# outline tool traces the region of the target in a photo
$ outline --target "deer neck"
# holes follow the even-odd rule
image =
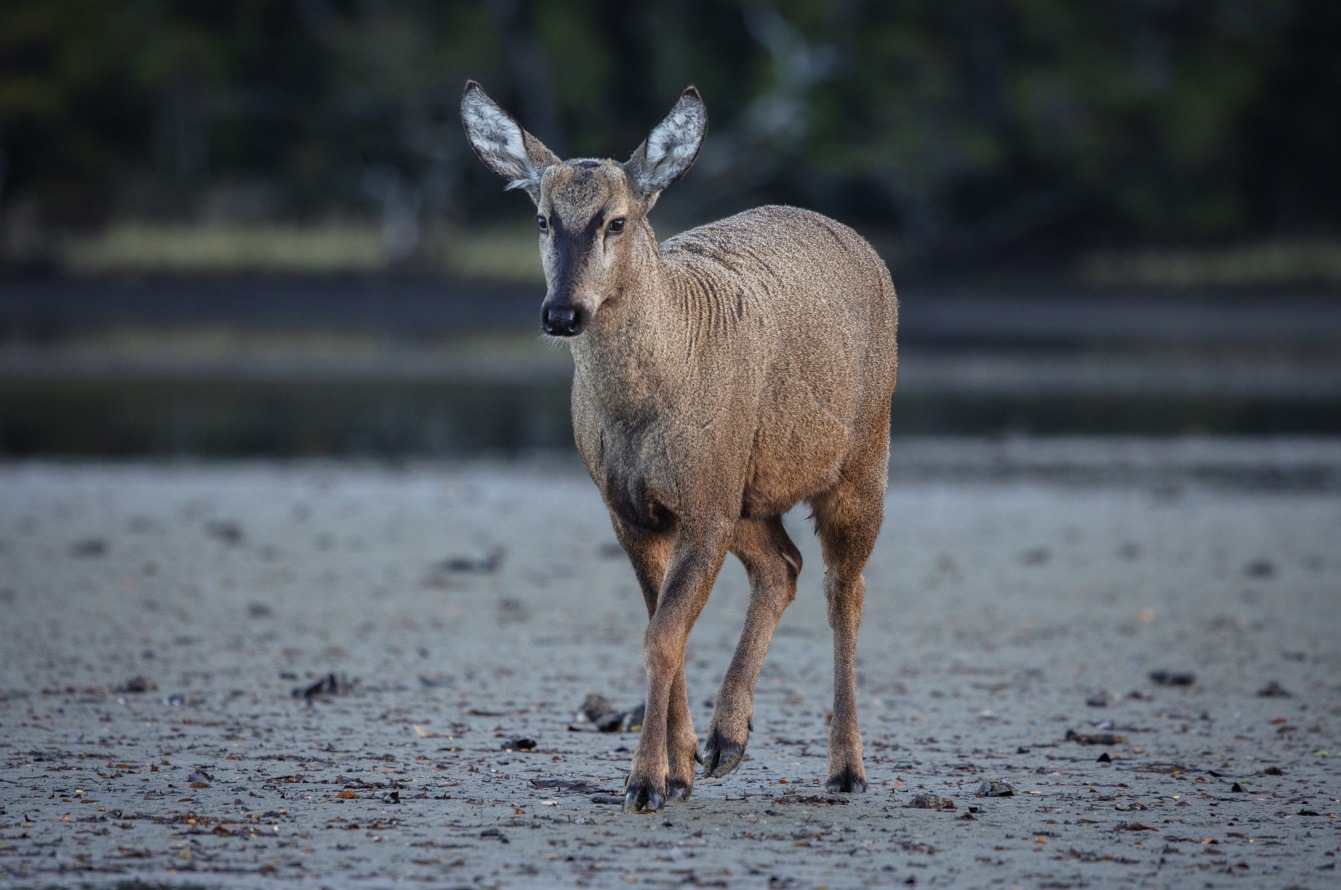
[[[651,228],[644,224],[627,273],[617,290],[598,310],[587,333],[570,343],[576,371],[606,410],[639,414],[666,397],[665,393],[683,383],[690,357],[688,331],[674,282],[668,271]]]

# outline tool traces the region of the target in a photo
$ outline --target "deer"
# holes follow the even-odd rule
[[[660,244],[647,217],[661,194],[693,166],[707,134],[706,105],[691,85],[625,162],[593,158],[561,160],[471,80],[465,86],[460,111],[468,142],[483,164],[532,199],[547,290],[540,309],[543,335],[568,345],[573,362],[571,407],[576,448],[610,515],[615,535],[632,565],[649,616],[642,643],[646,686],[644,722],[625,785],[624,811],[649,814],[691,794],[698,762],[704,778],[722,778],[740,766],[752,731],[755,688],[778,620],[796,595],[802,555],[784,528],[783,514],[802,501],[808,504],[826,568],[824,586],[834,651],[834,699],[829,739],[827,789],[839,793],[865,792],[867,786],[856,706],[856,647],[865,594],[863,572],[882,524],[888,470],[891,400],[897,381],[897,298],[888,268],[872,246],[848,226],[809,210],[780,205],[759,207],[689,230]],[[702,752],[691,718],[685,679],[686,642],[729,552],[743,563],[750,586],[743,631],[719,690]]]

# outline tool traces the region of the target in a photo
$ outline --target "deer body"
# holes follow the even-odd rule
[[[648,686],[644,726],[626,788],[626,810],[655,812],[667,799],[689,795],[699,754],[684,683],[685,642],[728,551],[745,564],[752,588],[744,632],[722,685],[703,754],[706,775],[723,776],[739,766],[752,725],[752,693],[776,623],[794,595],[802,558],[781,524],[781,514],[802,500],[812,508],[828,572],[825,584],[835,648],[835,706],[830,738],[830,790],[866,789],[855,707],[855,645],[865,588],[861,573],[881,525],[887,466],[890,398],[897,377],[897,300],[887,269],[871,247],[852,230],[819,214],[790,207],[763,207],[703,226],[658,245],[646,216],[658,194],[691,166],[706,129],[706,116],[692,87],[626,164],[596,160],[559,161],[471,82],[461,108],[471,144],[486,164],[529,192],[537,207],[548,292],[541,313],[546,332],[568,338],[575,364],[572,404],[576,443],[638,578],[650,619],[643,644]]]
[[[835,483],[853,448],[872,444],[857,433],[885,428],[896,369],[894,292],[883,263],[856,233],[820,215],[790,207],[766,207],[695,229],[665,243],[646,265],[653,270],[620,300],[602,306],[586,336],[571,341],[575,367],[573,406],[578,450],[609,505],[624,521],[653,531],[672,517],[714,510],[735,517],[775,516]],[[800,273],[781,279],[770,270],[797,267]],[[884,298],[876,302],[850,298],[869,291]]]

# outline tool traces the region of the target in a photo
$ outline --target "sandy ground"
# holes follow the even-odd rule
[[[591,484],[573,463],[123,465],[23,463],[0,468],[0,886],[258,886],[572,886],[1336,886],[1341,832],[1341,442],[921,442],[897,443],[884,533],[872,562],[860,653],[860,703],[870,792],[838,797],[823,791],[832,656],[820,589],[821,563],[803,514],[788,521],[806,557],[799,598],[783,619],[758,688],[750,753],[739,771],[653,816],[626,816],[614,805],[636,737],[573,722],[584,695],[600,690],[621,706],[640,700],[642,603]],[[730,561],[690,642],[689,689],[701,734],[744,613],[744,572]],[[295,695],[333,672],[335,694]],[[1009,783],[1013,796],[977,796],[990,781]],[[924,793],[943,799],[933,809],[910,806]]]

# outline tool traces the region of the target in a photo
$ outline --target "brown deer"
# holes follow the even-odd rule
[[[855,703],[855,651],[865,589],[862,573],[881,526],[887,477],[890,405],[897,374],[897,298],[887,268],[871,246],[851,229],[822,215],[788,206],[765,206],[690,230],[659,245],[647,217],[660,194],[691,168],[706,134],[706,106],[691,86],[627,161],[558,158],[471,81],[460,108],[468,140],[483,163],[533,199],[548,290],[540,311],[543,331],[570,344],[574,365],[572,410],[577,448],[606,505],[641,587],[650,620],[643,639],[647,686],[644,724],[626,784],[625,810],[646,813],[691,793],[697,759],[707,776],[722,777],[740,765],[751,730],[753,694],[772,633],[795,592],[802,557],[785,531],[781,514],[802,500],[809,504],[826,566],[825,587],[835,655],[834,703],[829,745],[828,790],[856,793],[867,789]],[[745,627],[718,695],[702,756],[690,716],[684,674],[686,642],[728,551],[742,561],[751,584]]]

